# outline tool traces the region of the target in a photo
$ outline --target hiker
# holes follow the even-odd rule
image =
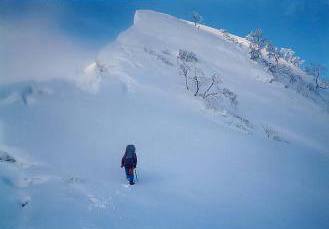
[[[136,168],[137,162],[137,157],[135,152],[136,150],[134,145],[127,145],[125,153],[121,161],[121,168],[124,167],[125,169],[126,176],[128,180],[130,185],[134,185],[134,169]]]

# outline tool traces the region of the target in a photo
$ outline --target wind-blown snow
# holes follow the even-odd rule
[[[17,161],[0,160],[0,228],[254,228],[328,228],[329,224],[329,121],[329,115],[322,104],[311,100],[278,83],[269,83],[271,76],[258,64],[251,61],[245,46],[239,47],[226,40],[219,31],[201,26],[199,30],[191,23],[160,13],[142,10],[136,12],[133,25],[99,53],[97,59],[82,71],[79,86],[60,80],[41,82],[26,82],[0,86],[0,150]],[[184,79],[178,74],[177,57],[180,48],[192,51],[199,57],[200,66],[207,75],[217,72],[223,81],[223,85],[237,94],[238,106],[232,111],[207,109],[203,101],[188,93],[184,87]],[[126,144],[135,144],[137,148],[139,180],[135,186],[127,187],[123,172],[120,168],[120,160]]]
[[[57,29],[56,23],[44,16],[43,20],[35,20],[27,18],[23,20],[0,20],[0,53],[0,84],[8,84],[31,80],[38,81],[43,81],[57,79],[76,81],[78,70],[92,59],[93,54],[90,49],[84,46],[80,43],[71,39]]]

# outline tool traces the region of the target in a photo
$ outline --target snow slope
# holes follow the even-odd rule
[[[42,82],[29,81],[0,86],[0,228],[271,228],[329,228],[329,115],[322,103],[315,102],[278,83],[269,83],[271,76],[258,64],[249,60],[247,47],[239,47],[225,39],[218,30],[202,27],[198,30],[191,23],[157,12],[140,10],[136,12],[133,25],[99,53],[96,61],[85,68],[78,77],[77,85],[61,80]],[[185,91],[183,78],[178,74],[177,55],[180,48],[193,51],[199,59],[199,67],[208,75],[215,72],[219,74],[225,87],[237,94],[238,104],[236,108],[215,110],[208,109],[203,100]],[[137,146],[139,181],[134,187],[127,187],[123,172],[120,168],[120,160],[126,145],[131,143]],[[271,135],[267,139],[265,130],[270,130]]]

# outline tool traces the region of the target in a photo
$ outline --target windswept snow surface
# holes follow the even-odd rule
[[[278,83],[269,83],[270,76],[260,65],[249,60],[248,51],[245,47],[238,47],[224,39],[220,32],[203,26],[198,30],[192,24],[167,15],[151,11],[136,11],[133,25],[99,53],[97,61],[85,68],[77,85],[63,80],[55,80],[44,82],[23,82],[0,86],[0,228],[44,229],[61,228],[250,228],[329,229],[329,115],[322,103],[313,101]],[[234,114],[207,109],[203,101],[188,93],[184,87],[184,79],[178,74],[177,55],[180,48],[192,51],[198,56],[200,66],[206,74],[219,73],[224,85],[238,95],[238,104]],[[135,144],[137,148],[139,180],[135,186],[129,187],[120,166],[120,160],[126,144]],[[264,130],[270,130],[268,139]]]

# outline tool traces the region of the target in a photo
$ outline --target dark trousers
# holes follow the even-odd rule
[[[125,170],[126,176],[129,182],[134,182],[134,168],[126,167],[125,166]]]

